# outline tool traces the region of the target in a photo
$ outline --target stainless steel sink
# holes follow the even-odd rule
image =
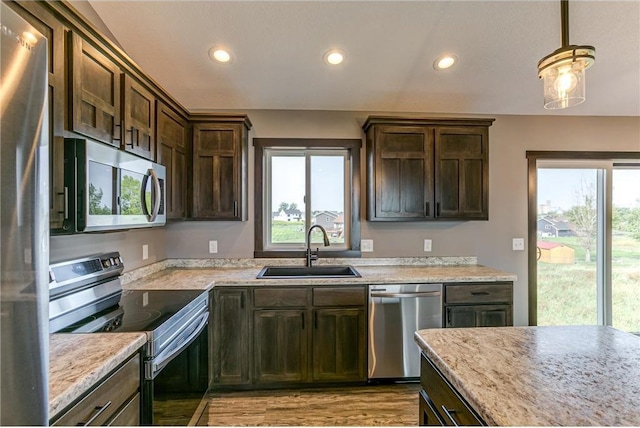
[[[284,279],[288,278],[292,279],[311,278],[358,278],[362,276],[351,266],[345,265],[343,266],[315,266],[311,267],[301,266],[267,266],[262,269],[257,276],[257,279]]]

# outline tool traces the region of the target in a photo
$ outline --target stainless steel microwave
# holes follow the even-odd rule
[[[63,169],[64,179],[61,213],[61,228],[52,229],[52,234],[62,234],[116,230],[164,225],[166,223],[165,200],[166,195],[165,184],[166,171],[164,166],[99,142],[86,139],[74,139],[68,138],[63,140],[64,165]],[[62,147],[56,147],[56,151]]]

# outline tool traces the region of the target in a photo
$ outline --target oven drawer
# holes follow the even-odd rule
[[[113,422],[117,425],[122,425],[114,419],[122,417],[123,425],[127,425],[131,419],[128,415],[135,411],[136,406],[138,415],[140,414],[139,399],[136,405],[128,402],[139,392],[141,377],[141,369],[140,354],[136,355],[113,373],[105,380],[100,383],[86,396],[51,425],[64,426],[89,425],[96,426],[105,425]],[[126,408],[132,404],[131,409]]]

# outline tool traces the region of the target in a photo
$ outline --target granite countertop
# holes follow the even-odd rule
[[[50,335],[49,382],[49,419],[53,418],[105,376],[128,358],[148,341],[145,333],[100,333],[78,334],[61,334],[57,333]]]
[[[417,331],[415,335],[416,342],[462,396],[489,425],[512,426],[640,426],[640,337],[605,326],[556,326],[550,327],[516,327],[461,329],[438,329]]]
[[[216,286],[262,286],[285,285],[355,285],[406,283],[460,282],[489,281],[516,281],[516,275],[477,264],[464,264],[460,265],[450,264],[417,265],[413,264],[397,265],[376,265],[372,264],[358,265],[359,261],[353,263],[362,278],[255,279],[264,265],[282,265],[282,262],[274,259],[262,260],[264,264],[254,261],[257,266],[227,265],[213,266],[205,259],[192,261],[174,260],[164,265],[162,270],[155,269],[150,275],[130,278],[122,282],[125,289],[209,289]]]

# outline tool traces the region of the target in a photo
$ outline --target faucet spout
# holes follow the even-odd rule
[[[308,229],[306,237],[306,267],[312,267],[312,262],[318,259],[318,252],[312,252],[311,247],[311,233],[313,229],[318,228],[322,231],[323,235],[324,246],[329,246],[330,244],[328,236],[326,231],[321,225],[313,225]]]

